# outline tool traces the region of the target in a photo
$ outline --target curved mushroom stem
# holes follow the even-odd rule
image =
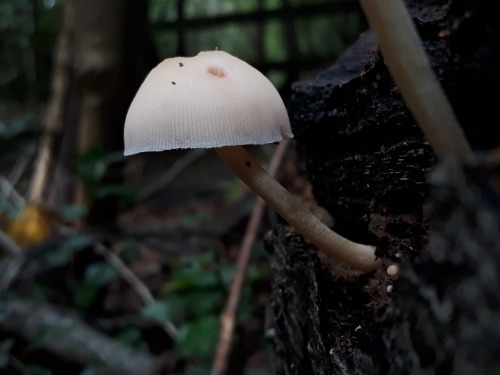
[[[357,269],[368,272],[376,268],[379,263],[374,252],[375,248],[372,246],[355,243],[337,234],[320,221],[280,184],[260,166],[258,162],[241,146],[228,146],[214,149],[224,163],[230,167],[238,177],[271,206],[297,231],[326,254],[350,265]]]
[[[452,108],[431,67],[418,33],[402,0],[359,0],[372,30],[375,34],[389,70],[394,80],[414,117],[436,154],[440,157],[450,156],[460,160],[465,159],[471,152],[471,148],[459,125]]]

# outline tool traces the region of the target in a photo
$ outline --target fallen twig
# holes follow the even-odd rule
[[[231,346],[231,340],[236,321],[236,315],[247,270],[252,248],[256,238],[265,206],[265,202],[258,196],[247,225],[237,262],[237,266],[229,294],[226,303],[225,308],[220,317],[221,324],[218,344],[211,371],[211,375],[222,375],[226,372]],[[285,140],[277,147],[269,165],[268,170],[269,174],[274,176],[281,162],[283,156],[286,150],[287,143]]]
[[[126,266],[118,256],[101,244],[95,244],[95,251],[106,259],[110,264],[114,266],[121,276],[132,288],[138,295],[146,306],[155,302],[155,299],[147,286]],[[165,332],[173,339],[178,335],[178,331],[172,322],[165,322],[162,326]]]
[[[0,177],[0,189],[3,193],[4,199],[0,207],[0,211],[2,211],[5,204],[10,200],[19,208],[23,207],[25,205],[25,201],[23,197],[18,193],[8,179],[4,178],[5,177]]]
[[[6,262],[1,273],[0,280],[0,296],[8,289],[12,282],[16,277],[21,267],[24,262],[25,258],[24,254],[21,248],[15,243],[2,231],[0,231],[0,247],[6,250],[11,255],[11,259]]]
[[[22,255],[22,249],[7,235],[2,231],[0,229],[0,247],[7,251],[9,253],[14,257]]]
[[[25,168],[28,161],[28,157],[24,157],[17,160],[8,178],[0,177],[0,190],[2,190],[4,194],[4,201],[0,201],[0,211],[2,211],[5,204],[10,200],[19,208],[23,207],[25,204],[25,199],[16,191],[15,186],[20,178]]]
[[[45,349],[54,353],[63,358],[82,365],[99,364],[105,366],[105,374],[116,375],[141,375],[152,374],[155,366],[155,359],[148,354],[131,348],[97,331],[86,324],[75,314],[71,312],[63,312],[51,305],[18,301],[0,301],[0,327],[6,331],[14,332],[29,341],[36,341]],[[49,333],[47,337],[43,340],[43,333]]]

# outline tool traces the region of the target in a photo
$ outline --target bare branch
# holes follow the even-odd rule
[[[101,244],[97,244],[95,247],[95,251],[106,259],[110,264],[114,266],[121,276],[132,288],[139,296],[146,306],[155,302],[155,299],[147,286],[127,267],[117,255],[110,251]],[[173,340],[179,332],[172,322],[166,322],[162,325],[164,330]]]
[[[230,353],[232,337],[236,320],[236,315],[238,307],[252,249],[258,232],[265,206],[264,200],[258,197],[251,214],[241,246],[239,256],[237,262],[237,267],[226,304],[225,308],[220,317],[221,325],[217,350],[213,363],[211,375],[221,375],[225,374]],[[268,168],[268,173],[274,176],[281,162],[283,156],[286,150],[287,142],[283,141],[278,147],[275,152]]]
[[[25,256],[21,248],[14,242],[2,231],[0,231],[0,247],[4,249],[11,254],[11,258],[6,263],[3,268],[1,273],[0,280],[0,296],[6,291],[7,291],[13,281],[16,277],[25,259]]]

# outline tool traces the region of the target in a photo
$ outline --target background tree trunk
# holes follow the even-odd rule
[[[59,130],[58,141],[53,145],[52,154],[57,154],[51,190],[48,194],[48,203],[53,206],[75,202],[82,204],[87,203],[88,197],[77,175],[76,161],[78,156],[94,147],[100,147],[104,153],[123,150],[122,130],[127,109],[144,76],[157,60],[155,49],[147,28],[147,2],[116,0],[103,2],[93,1],[70,0],[64,3],[64,26],[61,31],[55,55],[56,68],[53,77],[53,90],[47,120],[48,125],[57,122]],[[88,216],[90,222],[97,224],[111,224],[114,220],[114,216],[118,211],[116,197],[95,197]],[[102,184],[117,184],[121,182],[120,166],[117,165],[109,169]]]
[[[489,287],[498,283],[500,245],[497,237],[499,222],[498,157],[477,155],[463,167],[444,162],[436,167],[436,158],[404,104],[383,62],[371,33],[367,32],[331,67],[312,79],[295,83],[289,106],[294,133],[319,205],[327,209],[334,219],[334,230],[354,241],[377,245],[377,255],[383,259],[383,267],[369,275],[360,275],[335,262],[321,257],[298,237],[283,228],[276,230],[268,246],[272,254],[274,280],[271,307],[271,324],[279,374],[432,374],[498,373],[498,361],[493,350],[477,350],[500,346],[498,323],[500,300]],[[486,151],[499,147],[500,131],[496,124],[495,98],[490,94],[498,87],[498,30],[488,1],[407,1],[432,64],[474,149]],[[402,270],[397,281],[386,273],[387,265],[398,263]],[[480,344],[480,337],[485,337],[487,342]]]

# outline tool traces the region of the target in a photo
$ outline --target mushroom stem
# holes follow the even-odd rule
[[[359,0],[371,28],[375,34],[389,70],[394,80],[414,117],[431,146],[439,157],[450,156],[463,161],[471,152],[470,146],[459,125],[452,108],[443,90],[435,77],[417,31],[402,0]]]
[[[262,168],[260,164],[241,146],[227,146],[214,149],[226,165],[248,186],[271,206],[298,232],[320,249],[324,253],[348,264],[359,270],[368,272],[376,268],[379,263],[374,253],[375,247],[356,243],[349,240],[337,234],[320,221],[280,184]]]

